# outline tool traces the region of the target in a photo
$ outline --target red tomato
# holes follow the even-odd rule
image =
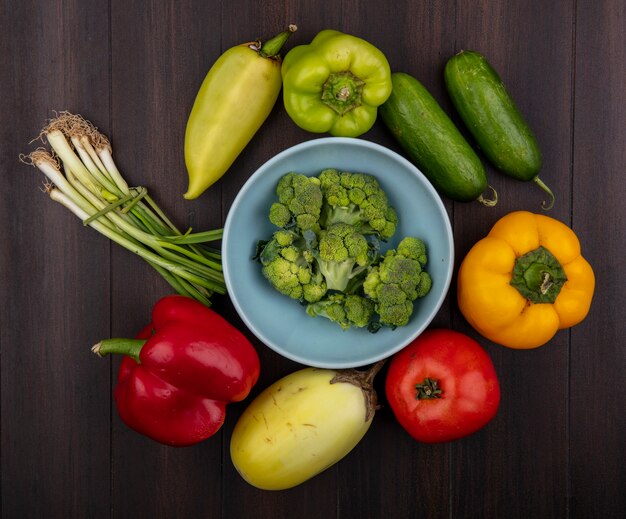
[[[450,441],[464,437],[482,428],[494,417],[500,403],[500,387],[492,361],[486,351],[473,339],[456,331],[444,329],[432,329],[426,331],[392,358],[388,370],[385,389],[388,402],[400,424],[416,440],[429,443]]]

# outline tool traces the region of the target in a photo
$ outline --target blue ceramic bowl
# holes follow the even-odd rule
[[[408,344],[428,326],[442,305],[451,283],[454,254],[452,230],[446,210],[440,198],[430,183],[418,169],[398,154],[380,145],[359,139],[329,137],[311,140],[289,148],[275,156],[263,165],[249,178],[236,197],[226,218],[222,247],[224,275],[229,295],[239,315],[246,325],[263,343],[285,357],[304,365],[334,369],[364,366],[390,356]],[[433,285],[428,295],[416,301],[413,315],[408,325],[394,330],[384,328],[373,334],[364,329],[350,329],[345,331],[325,318],[309,316],[298,302],[275,291],[263,276],[260,264],[252,259],[257,241],[270,238],[276,229],[267,219],[269,207],[276,199],[275,190],[279,177],[291,171],[313,176],[330,167],[352,172],[370,173],[377,178],[399,216],[399,224],[395,236],[381,248],[395,247],[402,237],[410,235],[422,238],[427,246],[428,262],[426,269],[432,277]]]

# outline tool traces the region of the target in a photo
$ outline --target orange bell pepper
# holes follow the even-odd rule
[[[482,335],[492,341],[511,348],[522,349],[536,348],[548,342],[558,331],[578,324],[588,315],[595,287],[595,278],[591,265],[582,257],[579,240],[574,232],[562,222],[547,216],[518,210],[498,220],[486,237],[477,242],[462,261],[458,274],[457,299],[460,310],[470,324]]]

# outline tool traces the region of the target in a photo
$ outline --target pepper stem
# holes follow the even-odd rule
[[[261,57],[270,58],[277,58],[282,48],[293,32],[297,31],[297,26],[294,24],[290,24],[287,29],[264,43],[258,48],[258,52]]]
[[[563,285],[568,280],[563,268],[559,262],[549,250],[541,246],[536,249],[518,257],[515,263],[510,284],[518,290],[523,297],[534,303],[554,303]]]
[[[330,73],[322,88],[321,101],[341,116],[353,109],[359,107],[362,103],[362,93],[365,82],[353,74],[349,71]]]
[[[103,358],[106,354],[120,354],[130,356],[138,363],[140,363],[139,357],[140,351],[147,340],[141,339],[113,338],[102,340],[91,348],[92,352]]]

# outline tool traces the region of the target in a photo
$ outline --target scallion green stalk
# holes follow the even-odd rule
[[[191,297],[208,306],[214,293],[225,294],[226,290],[222,269],[220,249],[204,245],[222,239],[222,228],[200,233],[181,233],[147,193],[144,187],[129,187],[113,160],[110,142],[88,121],[78,115],[63,111],[42,130],[40,137],[50,145],[51,151],[39,148],[21,159],[42,171],[48,179],[46,190],[52,199],[60,203],[88,225],[114,242],[146,260],[178,293]]]

